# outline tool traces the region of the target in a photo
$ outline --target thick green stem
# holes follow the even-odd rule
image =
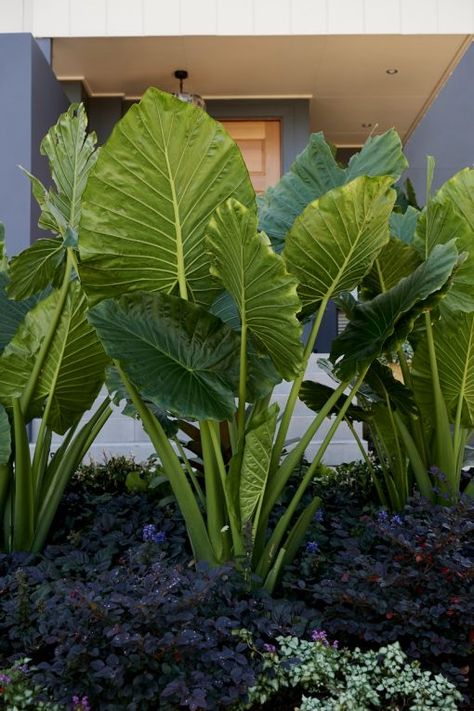
[[[317,431],[329,414],[334,406],[348,386],[348,382],[342,382],[321,409],[297,444],[286,457],[276,472],[270,474],[267,486],[265,491],[264,504],[262,510],[262,521],[266,522],[271,512],[294,469],[303,456],[305,451],[311,442]]]
[[[358,434],[356,429],[350,419],[346,417],[345,421],[348,427],[351,432],[364,460],[367,467],[371,474],[372,481],[376,489],[380,501],[382,505],[387,506],[387,503],[385,495],[379,481],[372,462]]]
[[[12,481],[12,468],[10,464],[4,464],[0,466],[0,517],[4,517],[4,511],[6,506],[11,483]]]
[[[220,448],[220,442],[213,443],[211,428],[212,423],[201,421],[200,425],[206,496],[206,513],[208,534],[218,562],[223,563],[227,559],[230,547],[227,542],[228,536],[226,530],[228,526],[228,521],[223,501],[225,495],[216,455],[216,448]]]
[[[410,420],[412,432],[423,460],[426,462],[428,461],[428,452],[426,440],[424,435],[422,423],[419,417],[413,414],[410,414]],[[404,383],[413,393],[414,391],[413,382],[411,373],[406,356],[402,348],[398,348],[398,355],[403,377]]]
[[[395,468],[395,472],[397,476],[396,486],[397,492],[397,508],[400,508],[400,501],[406,502],[409,495],[408,479],[407,462],[407,458],[405,453],[400,446],[399,434],[397,428],[394,416],[394,412],[391,406],[389,395],[385,391],[386,401],[386,405],[390,423],[394,438],[397,464]]]
[[[206,561],[213,565],[217,563],[207,531],[203,517],[196,500],[191,486],[187,479],[177,455],[171,445],[161,425],[148,409],[134,386],[121,368],[119,362],[114,362],[126,387],[131,399],[141,418],[143,426],[151,440],[161,461],[172,488],[185,522],[192,547],[196,559]]]
[[[33,486],[37,492],[38,488],[43,475],[43,468],[45,463],[47,464],[48,453],[45,455],[45,450],[49,451],[52,433],[48,429],[47,423],[52,403],[52,393],[50,390],[42,416],[40,426],[36,440],[32,465],[32,474]]]
[[[73,262],[72,249],[68,247],[65,272],[59,294],[59,298],[49,326],[49,329],[42,343],[37,356],[29,379],[21,398],[21,407],[24,414],[27,412],[36,387],[37,380],[42,370],[63,311],[69,289]]]
[[[398,431],[401,437],[416,479],[417,484],[421,494],[430,501],[434,501],[431,481],[427,471],[426,466],[421,457],[417,447],[401,416],[395,411],[393,415]]]
[[[31,464],[28,438],[19,398],[12,401],[13,407],[14,433],[15,461],[15,476],[13,538],[13,551],[29,551],[33,540],[35,521],[34,491],[31,473]]]
[[[466,389],[468,385],[468,380],[470,368],[470,359],[465,360],[462,379],[459,385],[459,392],[454,425],[453,436],[453,445],[456,462],[455,470],[454,474],[456,479],[456,494],[459,490],[461,468],[464,458],[464,452],[467,441],[468,433],[462,424],[462,416],[464,405]],[[471,352],[473,335],[471,330],[469,336],[469,341],[467,351],[469,354]]]
[[[68,447],[55,454],[56,461],[52,461],[50,466],[54,464],[51,472],[47,471],[42,487],[41,507],[39,511],[32,548],[33,552],[40,552],[45,544],[60,502],[71,477],[81,462],[107,420],[112,413],[110,406],[110,399],[107,397],[87,423],[81,429],[73,441],[67,437]]]
[[[282,417],[273,449],[270,467],[270,473],[274,472],[278,467],[293,414],[298,398],[301,386],[304,379],[309,360],[313,351],[322,320],[327,306],[327,300],[323,300],[321,304],[314,320],[308,340],[305,347],[300,375],[293,381],[292,387]]]
[[[241,338],[240,353],[240,365],[239,388],[239,400],[237,417],[238,431],[238,436],[237,440],[239,449],[243,447],[245,435],[246,394],[247,368],[247,327],[244,315],[242,318]]]
[[[186,454],[183,445],[176,434],[173,438],[174,443],[177,448],[179,455],[183,460],[186,470],[192,482],[200,502],[203,508],[205,508],[205,499],[204,494],[200,486],[197,478],[193,470],[189,460]]]
[[[367,367],[358,377],[347,398],[333,422],[319,448],[316,456],[311,464],[308,468],[293,498],[278,522],[267,544],[257,567],[257,574],[265,579],[280,549],[281,543],[302,498],[308,486],[313,478],[332,439],[336,431],[344,417],[354,397],[357,393],[364,379],[367,369]]]
[[[222,488],[224,492],[224,498],[228,514],[234,552],[234,559],[244,555],[245,551],[239,523],[239,516],[237,510],[238,502],[234,501],[230,494],[224,462],[222,456],[219,440],[217,432],[218,432],[216,423],[210,422],[208,424],[212,442],[214,448],[214,452],[221,480]],[[242,457],[243,450],[240,451]]]
[[[430,463],[438,466],[444,474],[446,478],[445,482],[440,482],[439,488],[446,493],[452,494],[455,490],[455,459],[452,439],[451,438],[451,429],[446,404],[441,391],[435,346],[430,316],[428,312],[425,317],[428,348],[429,354],[434,401],[435,419],[435,432],[434,436],[436,461]]]

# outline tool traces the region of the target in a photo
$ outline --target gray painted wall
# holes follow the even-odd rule
[[[40,141],[50,126],[56,122],[59,114],[67,108],[68,102],[43,53],[30,34],[0,34],[0,95],[2,99],[2,113],[0,139],[0,220],[5,223],[8,254],[12,255],[27,247],[38,233],[37,227],[38,211],[32,200],[30,182],[17,167],[21,165],[44,181],[49,182],[49,172],[46,159],[39,154]]]
[[[451,76],[415,130],[405,146],[405,152],[410,165],[407,174],[414,184],[419,203],[425,204],[426,156],[433,155],[436,160],[436,166],[433,187],[437,188],[455,173],[474,162],[474,45],[472,43]]]
[[[93,98],[87,100],[87,110],[89,122],[89,130],[96,131],[99,145],[104,144],[110,135],[114,127],[131,104],[124,106],[124,103],[120,97],[108,97],[106,98]]]

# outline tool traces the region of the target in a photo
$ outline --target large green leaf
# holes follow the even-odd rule
[[[240,483],[240,511],[242,526],[253,517],[255,512],[261,503],[264,494],[270,466],[273,440],[276,426],[278,411],[278,405],[274,403],[260,420],[254,423],[252,428],[246,435],[242,463]],[[258,521],[254,521],[255,529]]]
[[[50,285],[56,286],[61,282],[67,247],[76,248],[82,197],[90,171],[96,160],[98,153],[95,149],[96,137],[94,133],[87,135],[87,117],[83,105],[72,104],[68,111],[60,116],[56,125],[51,128],[41,143],[41,153],[48,157],[54,186],[48,189],[36,178],[27,172],[33,184],[33,193],[41,208],[39,226],[58,235],[56,239],[43,239],[39,240],[11,260],[10,269],[11,280],[8,286],[8,293],[11,298],[22,299],[35,294]]]
[[[259,228],[269,235],[276,248],[281,249],[284,243],[284,238],[296,218],[308,204],[335,187],[345,183],[345,171],[337,165],[332,147],[327,143],[322,133],[311,134],[307,147],[299,154],[289,170],[276,186],[270,187],[259,201]]]
[[[396,238],[391,237],[389,241],[383,248],[377,258],[371,270],[363,280],[360,295],[363,300],[371,298],[392,288],[403,278],[408,276],[419,266],[421,259],[416,250],[411,246]]]
[[[240,333],[241,327],[240,315],[235,301],[229,292],[223,290],[216,298],[209,309],[210,312],[219,318],[231,328]]]
[[[393,408],[407,415],[416,414],[417,411],[412,392],[406,385],[395,378],[391,367],[375,360],[371,365],[364,378],[364,382],[358,393],[368,402],[372,404],[383,403],[386,407],[388,399]]]
[[[443,307],[453,311],[462,311],[469,312],[474,310],[474,169],[464,169],[445,183],[423,211],[418,222],[414,244],[423,257],[430,254],[436,244],[443,244],[455,238],[458,252],[465,254],[465,260],[456,271],[450,291],[443,303]]]
[[[301,339],[302,329],[297,317],[301,307],[297,294],[297,281],[286,270],[283,259],[273,251],[266,235],[257,233],[257,218],[255,213],[231,198],[217,210],[209,225],[207,243],[212,256],[211,273],[219,279],[227,291],[233,296],[240,314],[242,327],[250,332],[261,349],[269,354],[275,366],[282,376],[289,380],[297,375],[301,366],[303,348]]]
[[[443,185],[437,193],[438,198],[450,200],[458,214],[462,216],[469,225],[472,231],[474,231],[474,168],[465,168],[456,174]]]
[[[345,176],[345,182],[349,182],[357,177],[365,175],[374,177],[385,175],[392,177],[392,182],[396,182],[409,165],[403,153],[401,140],[395,129],[391,129],[383,134],[369,137],[359,153],[354,154],[351,158],[348,165]]]
[[[87,116],[83,104],[71,104],[67,112],[60,116],[55,126],[50,129],[42,141],[40,150],[48,159],[54,184],[49,190],[35,177],[28,174],[32,182],[34,195],[42,210],[38,225],[42,228],[67,238],[68,229],[77,235],[81,211],[81,201],[89,174],[97,158],[98,153],[95,149],[96,141],[96,133],[87,134]]]
[[[411,244],[414,239],[418,218],[421,212],[409,205],[404,213],[393,212],[389,221],[391,234],[407,244]]]
[[[454,241],[443,245],[437,245],[427,259],[410,275],[404,278],[390,290],[379,295],[370,301],[360,303],[354,308],[352,318],[344,332],[333,341],[331,352],[331,360],[337,364],[337,371],[343,379],[353,376],[360,370],[368,366],[386,350],[392,350],[405,340],[419,314],[437,304],[444,288],[448,286],[451,275],[458,262],[458,255]]]
[[[6,464],[10,458],[11,450],[11,431],[9,419],[6,411],[2,405],[0,405],[0,465]]]
[[[277,372],[273,363],[269,356],[260,353],[250,336],[248,343],[247,356],[248,360],[247,373],[247,402],[253,402],[268,395],[282,379],[281,375]],[[223,291],[215,300],[209,310],[213,314],[218,317],[232,329],[240,334],[241,330],[241,321],[239,311],[234,299],[229,292]]]
[[[391,187],[392,179],[388,177],[360,177],[341,187],[333,190],[309,205],[295,222],[287,237],[284,254],[288,270],[299,279],[299,294],[306,314],[316,310],[322,300],[336,297],[343,292],[353,290],[369,270],[380,251],[389,239],[388,220],[396,195]]]
[[[104,381],[104,371],[108,360],[94,330],[88,322],[86,299],[79,285],[77,282],[71,284],[61,316],[49,348],[45,362],[36,383],[29,409],[25,416],[26,421],[42,416],[45,405],[48,400],[47,424],[52,430],[61,434],[78,421],[84,412],[91,407]],[[28,313],[0,358],[0,401],[10,406],[10,399],[21,395],[30,376],[37,356],[61,297],[59,291],[55,290]]]
[[[238,382],[240,337],[217,318],[200,307],[178,297],[158,293],[125,295],[118,301],[109,298],[91,310],[89,317],[99,334],[109,355],[117,361],[145,398],[150,398],[161,407],[181,417],[221,420],[232,418],[235,410],[234,398]]]
[[[60,268],[63,262],[65,254],[65,249],[61,239],[40,239],[17,256],[12,258],[9,267],[10,280],[7,287],[8,297],[19,300],[24,299],[42,290],[50,284],[59,285],[63,272]]]
[[[179,295],[206,306],[211,304],[219,289],[209,272],[209,261],[204,238],[206,227],[214,210],[229,197],[234,197],[250,208],[255,202],[255,195],[244,163],[238,148],[220,124],[203,111],[156,89],[149,89],[139,104],[135,104],[117,125],[101,153],[86,189],[80,235],[81,275],[84,286],[92,301],[134,291],[162,292]]]
[[[408,164],[403,156],[400,138],[393,129],[380,136],[370,137],[360,152],[352,157],[347,169],[343,169],[337,164],[332,147],[326,142],[322,133],[311,134],[309,143],[277,185],[268,189],[260,201],[259,218],[260,228],[268,234],[276,249],[280,250],[284,244],[285,236],[293,224],[297,216],[301,214],[308,204],[319,198],[332,189],[363,175],[373,176],[390,175],[395,183]]]
[[[474,427],[474,313],[458,313],[447,319],[443,319],[434,325],[432,330],[441,390],[451,422],[455,420],[458,404],[461,408],[461,422],[464,427],[470,428]],[[434,421],[435,404],[433,392],[432,378],[427,337],[418,346],[414,357],[412,371],[413,385],[416,399],[427,423]]]
[[[9,283],[9,278],[6,272],[0,271],[0,355],[13,337],[28,311],[36,305],[46,294],[42,293],[19,302],[14,301],[8,298],[7,293],[7,287]]]

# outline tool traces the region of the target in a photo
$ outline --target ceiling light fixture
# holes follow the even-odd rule
[[[176,70],[174,73],[174,77],[179,80],[179,92],[174,93],[172,94],[182,101],[199,107],[205,110],[205,101],[200,95],[196,94],[191,94],[183,90],[183,81],[189,77],[187,70]]]
[[[387,69],[386,70],[386,74],[390,75],[394,75],[398,74],[398,71],[400,71],[396,68],[389,68]]]

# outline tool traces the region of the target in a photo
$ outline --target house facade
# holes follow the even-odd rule
[[[339,160],[347,160],[372,133],[381,133],[394,125],[402,138],[410,164],[409,173],[422,204],[426,153],[437,158],[436,185],[474,160],[474,133],[471,127],[474,104],[474,48],[474,0],[241,0],[237,3],[231,0],[0,0],[0,89],[3,100],[0,121],[0,219],[5,222],[9,255],[20,251],[41,235],[36,225],[38,214],[29,186],[18,164],[47,181],[48,168],[39,152],[40,139],[71,101],[85,101],[91,125],[103,143],[115,123],[150,84],[167,91],[177,91],[176,69],[189,72],[183,89],[203,96],[209,114],[222,121],[241,147],[257,191],[262,191],[286,171],[313,131],[322,131],[337,148]],[[114,413],[93,452],[131,452],[141,459],[152,451],[140,424]],[[348,460],[358,455],[349,433],[341,427],[327,461]],[[338,330],[335,309],[328,316],[317,350],[324,352]],[[290,437],[297,437],[310,413],[300,404]],[[286,399],[285,384],[277,393],[278,400]],[[316,372],[316,355],[310,367]]]

